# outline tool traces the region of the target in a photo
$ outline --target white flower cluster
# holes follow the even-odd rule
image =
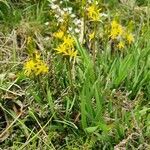
[[[98,3],[98,1],[92,0],[88,0],[87,3],[91,4],[91,3],[95,2],[96,6]]]
[[[56,18],[58,22],[58,26],[61,23],[65,22],[64,17],[65,14],[67,14],[71,21],[72,26],[70,27],[68,27],[68,32],[74,33],[74,32],[78,34],[80,33],[81,25],[81,19],[80,19],[76,16],[77,15],[73,13],[73,8],[71,7],[67,7],[61,8],[61,4],[62,6],[63,2],[66,2],[70,0],[65,0],[61,1],[58,3],[57,4],[57,0],[51,0],[49,5],[51,9],[55,12],[55,18]]]

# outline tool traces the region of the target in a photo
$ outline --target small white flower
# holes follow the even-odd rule
[[[81,20],[79,19],[77,19],[77,24],[81,24]]]
[[[72,31],[72,27],[69,27],[68,30],[71,31]]]
[[[59,6],[57,9],[58,14],[59,13],[62,11]]]
[[[77,16],[75,14],[71,14],[70,16],[71,18],[75,18]]]
[[[55,14],[55,16],[58,20],[59,16],[59,15]]]
[[[68,10],[71,14],[72,12],[72,7],[68,7]]]
[[[60,12],[60,13],[62,17],[65,13],[62,9]]]
[[[59,18],[58,21],[59,22],[63,22],[64,21],[63,18]]]
[[[89,1],[87,2],[91,4],[93,2],[91,0],[87,0]]]
[[[71,14],[72,14],[72,11],[68,10],[68,13]]]
[[[104,13],[102,13],[99,15],[106,17],[108,17],[108,15]]]
[[[58,6],[53,4],[52,3],[51,7],[53,10],[58,8]]]
[[[63,9],[66,13],[68,10],[67,8],[63,8]]]
[[[96,1],[96,5],[98,5],[98,1]]]
[[[75,33],[80,33],[80,30],[77,28],[75,28]]]
[[[78,19],[76,17],[73,21],[73,22],[76,26],[78,24],[76,23]]]
[[[75,25],[80,25],[81,24],[81,20],[76,18],[75,18],[73,22]]]
[[[45,25],[49,25],[49,22],[45,22]]]
[[[45,37],[46,42],[47,41],[50,40],[50,37],[46,36],[48,37]]]

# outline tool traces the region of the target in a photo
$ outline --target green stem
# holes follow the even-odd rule
[[[71,88],[73,88],[73,83],[72,70],[72,66],[71,61],[70,63],[68,59],[68,67],[69,73],[69,77]]]
[[[92,49],[93,58],[94,70],[97,68],[95,68],[96,64],[95,66],[96,60],[96,42],[95,44],[96,39],[96,35],[97,27],[97,23],[95,23],[94,26],[94,32],[95,32],[93,40],[93,48],[92,46],[93,51]]]
[[[47,95],[47,94],[44,87],[42,82],[41,81],[40,77],[38,76],[37,78],[39,90],[40,88],[42,90],[42,94],[45,95],[42,97],[46,97]]]

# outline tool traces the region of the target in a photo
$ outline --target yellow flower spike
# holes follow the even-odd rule
[[[42,62],[37,62],[36,66],[36,70],[35,74],[37,75],[42,74],[44,74],[48,73],[48,67],[45,63],[41,61]]]
[[[118,33],[117,29],[112,29],[110,35],[111,39],[115,40],[113,39],[117,38],[118,34]]]
[[[96,5],[94,4],[93,4],[87,8],[87,12],[89,13],[87,13],[89,18],[93,21],[99,21],[100,17],[100,10],[102,9],[98,9]]]
[[[65,36],[63,40],[63,44],[67,46],[72,47],[73,46],[75,42],[73,38],[69,35],[67,36]]]
[[[64,32],[60,30],[60,31],[54,33],[53,35],[55,38],[62,39],[64,35]]]
[[[57,52],[57,54],[61,54],[67,56],[71,57],[70,58],[74,57],[74,59],[77,55],[77,51],[73,48],[75,48],[75,42],[72,36],[71,38],[71,35],[66,35],[65,37],[64,35],[63,41],[58,47],[53,50],[56,50]]]
[[[89,40],[90,42],[93,38],[94,40],[95,35],[95,31],[94,31],[90,34],[89,35]]]
[[[124,31],[122,25],[118,24],[115,20],[111,22],[111,31],[110,35],[111,39],[116,39],[118,37],[123,35],[124,33]]]
[[[30,75],[35,69],[35,62],[32,60],[27,61],[24,65],[25,75],[30,76]]]
[[[72,59],[72,57],[76,58],[77,56],[77,51],[73,49],[68,49],[68,57],[69,55]]]
[[[24,65],[24,70],[26,71],[24,71],[26,76],[34,75],[38,76],[37,75],[45,74],[48,73],[48,67],[46,63],[45,63],[41,60],[40,59],[40,54],[39,53],[35,53],[35,56],[31,59],[27,61]]]
[[[120,37],[123,33],[123,27],[120,25],[118,25],[118,34]]]
[[[111,23],[111,27],[113,28],[117,28],[118,26],[117,20],[116,22],[114,19]]]
[[[66,55],[67,55],[66,48],[67,47],[63,44],[61,44],[56,48],[54,49],[56,50],[58,54],[62,53]]]
[[[133,42],[134,42],[134,38],[133,34],[130,33],[126,35],[127,42],[130,44]]]
[[[125,47],[125,43],[122,41],[120,41],[117,46],[119,49],[123,49]]]

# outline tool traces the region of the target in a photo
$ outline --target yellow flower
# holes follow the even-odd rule
[[[122,36],[124,31],[123,32],[123,27],[115,21],[112,21],[111,26],[111,31],[110,36],[112,39],[116,39],[117,37]]]
[[[118,25],[118,36],[121,36],[123,33],[123,27],[120,25]]]
[[[73,38],[69,35],[67,36],[65,36],[63,40],[63,44],[67,46],[72,47],[74,44],[75,43]]]
[[[87,8],[88,13],[88,17],[93,21],[99,21],[100,17],[100,10],[102,9],[98,9],[96,5],[94,4],[93,4]]]
[[[118,34],[118,31],[115,27],[114,29],[111,29],[111,31],[110,35],[111,39],[115,40],[113,39],[117,38]]]
[[[34,71],[35,67],[35,62],[32,60],[28,60],[30,61],[27,61],[24,65],[25,74],[28,76]]]
[[[90,34],[89,35],[89,41],[91,41],[95,36],[95,31]]]
[[[53,35],[55,38],[62,39],[64,35],[64,32],[60,30],[59,31],[54,33]]]
[[[67,55],[71,57],[72,59],[72,57],[76,58],[77,54],[77,51],[73,49],[68,49],[68,54]]]
[[[44,74],[48,73],[48,67],[44,62],[40,61],[36,63],[36,68],[35,75]]]
[[[126,38],[128,43],[131,44],[133,41],[134,43],[134,38],[133,34],[129,33],[130,34],[127,34]]]
[[[73,45],[72,47],[68,46],[63,43],[61,44],[56,48],[55,49],[59,55],[60,53],[66,56],[70,56],[72,59],[72,57],[76,57],[77,55],[77,51],[75,51]]]
[[[119,49],[123,49],[125,46],[124,42],[122,41],[120,41],[117,46]]]
[[[24,65],[25,75],[29,76],[33,74],[34,75],[39,75],[48,73],[48,68],[47,64],[46,64],[41,60],[40,59],[40,55],[38,54],[34,56],[36,57],[34,58],[33,58],[27,61]]]
[[[55,48],[56,52],[57,50],[57,54],[61,54],[66,56],[70,56],[70,58],[78,56],[77,55],[77,51],[73,48],[75,48],[75,42],[73,38],[69,35],[68,35],[64,37],[63,41],[64,42],[57,46],[59,47]]]
[[[56,50],[58,54],[62,53],[66,55],[67,55],[66,48],[67,47],[63,44],[61,44],[56,48],[54,49]]]
[[[111,27],[113,28],[117,28],[118,26],[117,20],[116,22],[114,19],[111,23]]]

